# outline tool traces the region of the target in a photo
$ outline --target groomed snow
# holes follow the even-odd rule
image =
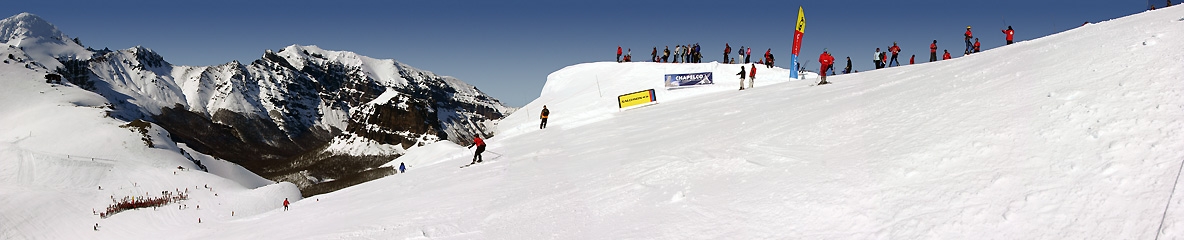
[[[87,179],[45,180],[65,187],[32,188],[43,181],[0,186],[0,238],[73,239],[175,238],[180,239],[902,239],[1156,239],[1184,239],[1184,189],[1175,188],[1184,158],[1184,64],[1184,7],[1172,7],[1098,23],[952,60],[884,69],[830,78],[835,84],[811,87],[814,79],[787,81],[785,70],[758,68],[757,88],[738,92],[737,66],[720,64],[594,63],[571,66],[552,74],[538,99],[502,121],[482,164],[458,169],[471,160],[471,150],[445,142],[422,146],[390,164],[411,163],[410,171],[294,202],[290,211],[279,209],[280,198],[293,196],[291,183],[273,184],[251,190],[215,176],[191,171],[174,176],[170,173],[175,161],[145,157],[152,149],[135,148],[139,135],[118,135],[127,130],[99,124],[91,129],[112,132],[102,136],[128,142],[126,149],[64,151],[59,140],[68,136],[25,119],[48,110],[98,114],[96,109],[54,105],[68,100],[47,101],[40,105],[0,104],[0,125],[21,127],[0,129],[0,138],[9,144],[0,153],[55,152],[37,159],[58,159],[65,153],[138,161],[116,161],[108,174],[94,173],[102,164],[76,164],[79,175],[97,177],[104,188],[134,188],[95,193]],[[203,190],[184,205],[202,204],[202,210],[131,210],[106,220],[84,215],[85,207],[102,205],[106,195],[204,183],[217,184],[218,198]],[[660,89],[662,73],[715,71],[716,86],[674,90]],[[659,104],[618,112],[615,95],[657,87]],[[10,86],[19,83],[30,89],[48,89],[10,74],[10,66],[0,71],[5,99],[44,99],[35,93],[11,94]],[[0,157],[0,182],[11,182],[13,157]],[[538,112],[545,103],[552,112],[548,129],[538,129]],[[104,227],[98,232],[90,230],[95,222]]]

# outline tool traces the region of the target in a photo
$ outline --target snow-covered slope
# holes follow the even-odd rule
[[[358,238],[509,239],[1121,239],[1184,239],[1184,189],[1175,188],[1184,158],[1184,64],[1184,38],[1184,8],[1172,7],[1104,22],[955,59],[832,77],[832,85],[810,86],[814,82],[777,80],[784,70],[759,68],[756,89],[735,92],[734,66],[706,64],[594,63],[569,67],[551,75],[540,99],[502,121],[499,135],[488,141],[487,163],[457,169],[470,160],[469,150],[443,143],[428,145],[396,162],[410,162],[410,171],[293,203],[291,211],[275,210],[233,217],[214,211],[130,212],[118,219],[94,220],[107,227],[93,233],[88,221],[60,221],[61,231],[38,231],[41,225],[18,224],[10,237],[120,239],[166,236],[189,239],[354,239]],[[619,112],[611,101],[618,94],[660,86],[660,73],[714,70],[718,86],[658,92],[660,104]],[[48,206],[17,201],[0,203],[47,214],[64,213]],[[537,113],[544,104],[553,110],[548,129],[537,129]],[[199,223],[193,220],[198,215],[219,217]],[[232,207],[242,205],[233,200],[221,203]]]

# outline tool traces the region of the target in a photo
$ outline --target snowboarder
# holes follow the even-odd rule
[[[737,74],[736,75],[740,76],[740,86],[739,90],[743,90],[745,89],[744,86],[743,82],[744,82],[746,75],[745,68],[742,66],[740,66],[740,72]]]
[[[728,43],[725,43],[725,48],[723,56],[723,62],[726,63],[729,61],[730,52],[732,49]]]
[[[285,198],[283,202],[284,211],[287,211],[288,210],[289,202],[288,198]]]
[[[474,146],[476,146],[477,147],[473,160],[470,164],[473,164],[482,162],[482,158],[481,154],[485,151],[486,145],[482,139],[478,136],[479,137],[474,137],[474,143],[467,148],[471,148],[470,149]]]
[[[618,63],[621,62],[622,50],[622,49],[619,45],[616,53],[617,57],[617,61]]]
[[[843,73],[846,74],[853,73],[851,72],[852,68],[852,63],[850,57],[848,57],[850,56],[846,57],[846,67],[844,68]]]
[[[1014,32],[1014,31],[1011,26],[1007,26],[1009,27],[1005,30],[1002,30],[1002,32],[1006,35],[1005,40],[1006,38],[1006,45],[1008,45],[1013,44]]]
[[[937,57],[936,53],[937,45],[936,47],[937,40],[933,40],[930,47],[931,51],[930,62],[932,62],[937,61]]]
[[[549,115],[549,111],[546,106],[547,105],[544,105],[540,117],[541,118],[540,129],[544,129],[546,126],[548,119]]]
[[[399,172],[401,173],[405,173],[406,167],[405,163],[401,162],[399,166]]]
[[[887,66],[893,66],[890,64],[895,63],[897,67],[901,64],[898,61],[898,54],[901,50],[898,46],[896,42],[894,42],[892,47],[891,47],[887,50],[892,53],[891,55],[891,59],[889,62]]]
[[[754,87],[754,83],[756,72],[755,64],[752,64],[751,67],[749,74],[749,87],[750,89]]]
[[[827,77],[826,70],[833,64],[834,58],[828,52],[824,50],[824,52],[820,55],[819,60],[820,64],[822,64],[820,73],[821,77],[821,81],[817,84],[820,85],[827,84],[826,77]]]
[[[880,48],[876,48],[873,58],[874,62],[875,69],[879,69],[883,68],[883,62],[881,58],[881,52]]]
[[[980,52],[980,49],[981,45],[978,39],[979,38],[975,38],[973,46],[973,52],[976,53]]]
[[[971,29],[971,26],[967,26],[966,31],[964,34],[964,38],[966,47],[963,55],[967,55],[971,53],[972,47],[971,38],[972,40],[973,36]]]
[[[943,49],[944,53],[942,60],[946,60],[951,59],[951,57],[948,51],[949,50],[944,50]]]

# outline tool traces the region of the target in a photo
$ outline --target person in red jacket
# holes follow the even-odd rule
[[[729,44],[727,43],[725,43],[725,48],[723,56],[723,63],[728,63],[729,61],[729,55],[731,50],[732,50]]]
[[[948,51],[949,50],[943,50],[944,52],[943,58],[941,59],[946,60],[951,59],[951,57]]]
[[[473,145],[470,145],[469,148],[471,148],[475,145],[477,147],[473,160],[470,164],[480,163],[483,160],[481,154],[485,151],[486,145],[483,140],[483,139],[478,136],[475,136]]]
[[[898,60],[898,54],[901,50],[897,44],[895,41],[892,46],[887,50],[892,53],[890,62],[887,66],[893,66],[890,64],[895,63],[898,67],[900,64]]]
[[[971,53],[972,49],[972,45],[971,40],[973,37],[972,31],[971,30],[971,26],[967,26],[967,30],[964,34],[964,38],[966,47],[963,55],[967,55]]]
[[[621,62],[622,50],[622,49],[619,45],[616,54],[617,58],[617,62]]]
[[[821,81],[817,85],[827,84],[826,78],[827,76],[826,71],[834,61],[834,58],[828,52],[824,50],[823,54],[820,54],[819,61],[822,66],[819,73],[821,76]]]
[[[1008,29],[1002,31],[1006,36],[1006,44],[1009,45],[1013,43],[1014,33],[1014,32],[1011,26],[1008,26]]]
[[[910,65],[914,64],[915,62],[914,63],[915,57],[915,55],[912,55],[910,58],[910,62],[909,60]]]
[[[754,83],[756,72],[755,64],[751,64],[751,69],[749,73],[749,88],[753,88],[754,87]]]
[[[284,211],[287,211],[288,209],[289,203],[288,198],[285,198],[285,200],[283,202]]]
[[[937,40],[933,40],[933,41],[930,47],[931,51],[930,62],[938,61],[937,60],[937,56],[936,52],[937,46],[936,47]]]
[[[980,52],[981,50],[981,45],[978,39],[979,38],[975,38],[975,40],[973,46],[973,52],[976,53]]]

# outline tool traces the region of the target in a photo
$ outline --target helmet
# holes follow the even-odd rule
[[[968,25],[967,28],[968,29],[970,29],[972,27]]]

